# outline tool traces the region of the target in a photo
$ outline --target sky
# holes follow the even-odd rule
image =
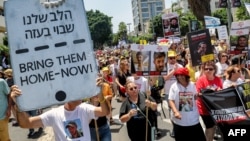
[[[118,26],[120,22],[125,22],[126,24],[131,23],[130,28],[130,31],[133,31],[133,27],[134,27],[133,23],[132,8],[131,4],[131,0],[84,0],[84,3],[86,11],[93,10],[98,10],[106,15],[110,17],[112,17],[113,31],[115,34],[118,30]],[[171,6],[171,0],[169,0],[165,0],[165,7],[168,8]],[[172,0],[172,1],[176,1],[174,0]],[[127,26],[128,27],[129,29],[129,26]]]

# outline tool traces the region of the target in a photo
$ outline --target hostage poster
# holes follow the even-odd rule
[[[201,30],[193,32],[191,32],[187,34],[188,42],[190,50],[191,57],[192,63],[193,66],[197,66],[204,62],[210,61],[215,59],[214,58],[213,48],[211,44],[211,40],[209,32],[209,30],[207,29],[203,30]]]

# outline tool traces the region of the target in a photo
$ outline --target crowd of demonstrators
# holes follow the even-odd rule
[[[141,140],[145,140],[145,132],[142,127],[145,127],[147,118],[145,116],[146,109],[149,108],[148,140],[151,140],[150,127],[156,127],[156,135],[160,135],[160,130],[157,121],[157,104],[162,103],[162,95],[164,95],[169,107],[170,117],[173,128],[170,135],[178,140],[190,131],[201,132],[200,136],[195,136],[198,138],[189,140],[204,140],[204,135],[207,141],[211,141],[214,139],[216,124],[199,96],[196,100],[197,93],[201,93],[205,90],[210,89],[214,91],[218,91],[222,89],[246,82],[250,79],[250,71],[245,68],[246,64],[246,60],[245,56],[241,55],[232,56],[228,54],[229,49],[224,40],[220,40],[215,46],[215,60],[203,63],[198,66],[193,66],[189,49],[184,47],[182,43],[172,43],[167,52],[163,52],[155,53],[153,62],[155,66],[156,71],[167,71],[166,75],[154,77],[149,77],[139,76],[134,72],[130,68],[131,51],[129,47],[123,47],[106,51],[103,50],[95,52],[98,69],[102,75],[101,80],[105,81],[106,91],[104,96],[99,95],[99,103],[96,97],[92,98],[94,105],[99,106],[97,109],[95,106],[87,106],[77,101],[65,103],[63,107],[29,118],[28,114],[16,112],[16,107],[13,112],[18,114],[17,117],[25,117],[21,126],[27,128],[34,128],[42,126],[51,126],[53,120],[49,121],[50,118],[54,119],[58,118],[52,113],[56,111],[60,115],[59,119],[65,118],[60,113],[64,111],[69,116],[74,115],[75,119],[79,117],[74,114],[76,110],[80,110],[84,116],[88,119],[96,118],[97,115],[103,117],[92,121],[89,125],[90,129],[83,129],[87,132],[91,131],[88,139],[96,140],[95,122],[96,120],[99,133],[99,138],[102,138],[101,134],[106,132],[101,130],[108,130],[112,122],[112,98],[115,96],[119,102],[123,102],[120,108],[120,120],[127,123],[127,129],[128,135],[132,141]],[[60,140],[63,136],[71,138],[71,135],[64,135],[71,132],[69,130],[73,125],[85,127],[72,119],[66,125],[62,126],[62,124],[57,122],[54,126],[54,132],[58,133],[55,139]],[[141,52],[136,55],[138,62],[137,70],[144,70]],[[200,129],[199,115],[201,116],[206,128],[204,133]],[[20,90],[15,85],[11,94],[15,97],[20,94]],[[102,99],[105,98],[105,102],[107,112],[102,113],[98,110],[105,108]],[[8,87],[7,75],[4,75],[4,81]],[[150,90],[151,94],[148,100],[145,94]],[[80,121],[87,125],[86,119],[79,118]],[[65,129],[66,132],[62,134],[61,129]],[[204,46],[201,42],[201,48]],[[167,64],[165,62],[167,56]]]

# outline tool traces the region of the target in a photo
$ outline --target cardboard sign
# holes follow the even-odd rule
[[[11,59],[15,84],[21,88],[22,92],[22,96],[18,97],[17,101],[20,109],[25,111],[53,105],[96,95],[99,90],[96,86],[95,81],[98,72],[94,57],[92,44],[85,11],[83,0],[57,1],[40,3],[40,0],[7,0],[4,4],[6,23],[7,28]]]
[[[140,76],[150,76],[163,75],[167,74],[166,66],[167,60],[167,54],[168,48],[167,46],[159,45],[146,45],[132,44],[131,47],[132,54],[131,61],[131,72],[134,73],[135,73]]]
[[[201,63],[209,61],[214,60],[214,58],[213,49],[211,45],[211,41],[208,28],[204,30],[201,30],[193,32],[191,32],[187,34],[190,51],[191,58],[192,62],[192,65],[195,66],[200,65]]]

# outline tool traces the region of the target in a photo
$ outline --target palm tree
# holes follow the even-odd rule
[[[205,25],[204,17],[205,15],[207,16],[211,16],[211,12],[210,3],[211,0],[188,0],[189,5],[191,10],[195,16],[196,16],[198,20],[202,21],[203,25]]]

